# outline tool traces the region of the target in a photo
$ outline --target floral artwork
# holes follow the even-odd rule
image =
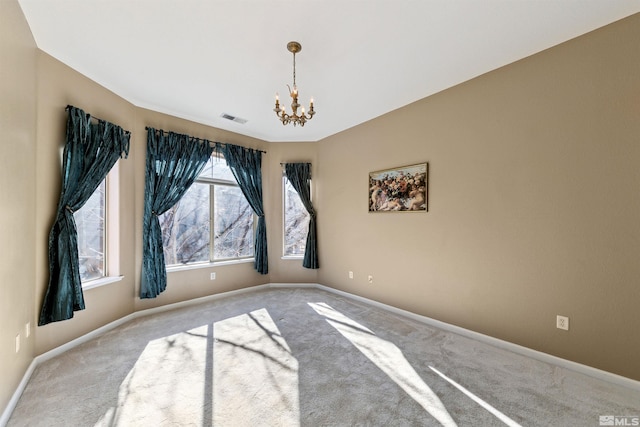
[[[411,212],[428,210],[427,188],[428,166],[427,162],[414,165],[373,172],[369,173],[369,212],[411,211]]]

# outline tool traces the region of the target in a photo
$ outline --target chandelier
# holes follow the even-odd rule
[[[283,124],[284,126],[292,122],[295,127],[299,124],[302,128],[308,119],[310,121],[315,113],[313,103],[313,98],[310,99],[309,111],[306,115],[304,107],[300,108],[302,113],[298,114],[298,109],[300,105],[298,102],[298,90],[296,84],[296,78],[295,59],[296,53],[300,52],[302,48],[300,42],[292,41],[287,44],[287,50],[293,53],[293,89],[287,85],[289,89],[289,93],[292,99],[291,107],[292,111],[291,114],[286,113],[284,106],[280,107],[279,97],[276,93],[275,106],[274,111]]]

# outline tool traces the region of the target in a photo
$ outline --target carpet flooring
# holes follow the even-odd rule
[[[360,301],[318,289],[300,288],[275,288],[236,295],[135,319],[37,366],[9,420],[8,426],[349,426],[588,426],[609,425],[612,416],[632,422],[640,413],[640,392],[529,358],[417,322]]]

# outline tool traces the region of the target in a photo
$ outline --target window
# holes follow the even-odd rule
[[[283,241],[284,245],[283,252],[283,256],[288,257],[303,257],[305,252],[310,216],[306,210],[297,192],[290,183],[285,175],[283,175],[283,210],[284,234]]]
[[[198,178],[176,205],[159,217],[163,240],[165,263],[169,266],[249,258],[253,258],[254,215],[252,209],[239,188],[231,171],[222,158],[212,156]]]
[[[78,251],[80,276],[83,283],[106,276],[106,258],[105,260],[106,248],[106,179],[104,179],[92,195],[81,209],[74,213],[74,217],[76,224],[78,243]]]

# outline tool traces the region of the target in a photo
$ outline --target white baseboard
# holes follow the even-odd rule
[[[266,289],[271,285],[265,284],[221,293],[166,305],[137,311],[107,324],[86,334],[38,356],[34,359],[39,363],[41,363],[59,355],[75,347],[101,335],[125,323],[138,318],[158,313],[211,301],[245,293],[252,292],[259,289]]]
[[[0,417],[0,427],[5,427],[8,422],[11,415],[14,409],[18,402],[21,395],[38,363],[34,358],[30,364],[16,390],[12,396],[7,406]]]
[[[633,390],[640,391],[640,381],[635,380],[575,362],[529,348],[493,337],[417,314],[346,292],[318,284],[316,288],[369,304],[388,311],[437,328],[463,336],[537,360],[570,370],[604,381],[622,386]]]
[[[174,309],[225,298],[235,295],[253,292],[257,290],[271,288],[308,288],[322,290],[362,302],[434,327],[463,336],[537,360],[571,370],[601,380],[635,390],[640,392],[640,381],[635,380],[545,353],[440,321],[391,306],[380,302],[315,283],[270,283],[212,295],[135,312],[103,326],[34,358],[0,418],[0,427],[5,427],[35,368],[41,363],[59,355],[75,347],[101,335],[125,323],[138,318]]]
[[[5,427],[27,384],[33,372],[38,365],[69,350],[101,335],[125,323],[138,318],[170,310],[215,300],[270,287],[270,284],[265,284],[221,293],[153,308],[138,311],[116,320],[94,330],[62,345],[35,357],[28,368],[4,411],[0,417],[0,427]]]

